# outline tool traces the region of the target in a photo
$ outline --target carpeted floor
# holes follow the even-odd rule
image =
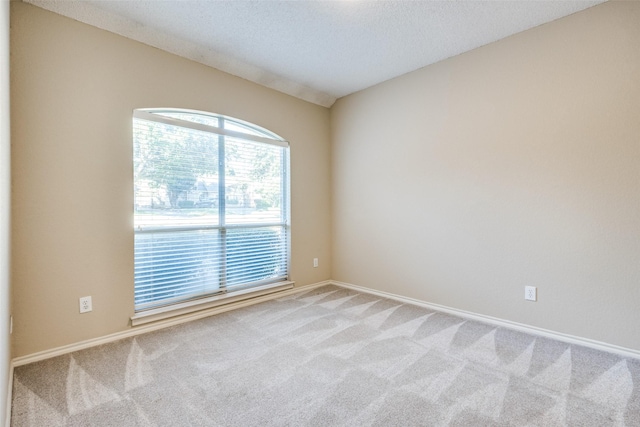
[[[471,321],[427,309],[333,286],[326,286],[197,321],[16,368],[14,377],[12,426],[337,426],[640,426],[640,361]]]

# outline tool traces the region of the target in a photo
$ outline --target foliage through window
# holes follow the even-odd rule
[[[232,118],[194,111],[149,109],[135,110],[133,119],[135,263],[135,305],[136,311],[224,292],[286,280],[288,276],[289,240],[288,143],[266,129]]]

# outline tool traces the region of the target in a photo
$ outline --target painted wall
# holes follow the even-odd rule
[[[508,38],[395,79],[339,100],[332,108],[333,279],[448,306],[633,349],[640,350],[640,156],[640,2],[609,2]],[[524,285],[538,286],[539,300],[535,303],[524,301]]]
[[[4,423],[7,415],[8,406],[6,405],[10,370],[11,351],[9,330],[10,326],[10,198],[11,191],[10,182],[10,146],[9,71],[10,67],[9,42],[9,1],[4,0],[0,2],[0,424]]]
[[[153,107],[191,108],[228,115],[259,124],[291,142],[292,224],[292,250],[291,277],[299,286],[330,279],[330,131],[328,110],[142,44],[26,4],[11,4],[12,165],[13,169],[13,266],[14,358],[128,329],[133,310],[133,204],[131,118],[134,108]],[[78,314],[78,297],[92,295],[93,313]],[[312,258],[319,257],[321,266],[313,269]]]

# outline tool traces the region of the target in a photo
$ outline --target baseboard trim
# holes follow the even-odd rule
[[[562,333],[533,326],[480,314],[432,303],[391,293],[376,290],[352,284],[333,280],[330,280],[331,284],[338,286],[395,300],[458,316],[467,319],[474,320],[538,336],[540,336],[564,342],[616,354],[623,357],[640,359],[640,351],[598,341]]]
[[[207,317],[274,299],[285,297],[299,292],[313,289],[321,286],[333,284],[330,280],[300,286],[285,290],[235,302],[230,303],[223,306],[219,306],[167,319],[159,320],[151,324],[137,326],[127,330],[47,350],[15,358],[12,361],[12,368],[11,378],[13,378],[13,367],[16,367],[66,354],[104,344],[158,330],[195,320]]]
[[[5,423],[5,427],[10,427],[11,423],[12,403],[13,379],[14,365],[12,360],[9,364],[9,377],[7,383],[7,388],[8,388],[7,392],[6,411]]]

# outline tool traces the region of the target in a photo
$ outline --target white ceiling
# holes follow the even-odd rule
[[[257,1],[232,0],[224,1],[202,0],[132,0],[126,1],[88,0],[23,0],[29,3],[122,35],[323,106],[331,106],[336,99],[406,73],[601,3],[606,0],[452,0],[392,1],[388,0],[298,1],[265,0]]]

